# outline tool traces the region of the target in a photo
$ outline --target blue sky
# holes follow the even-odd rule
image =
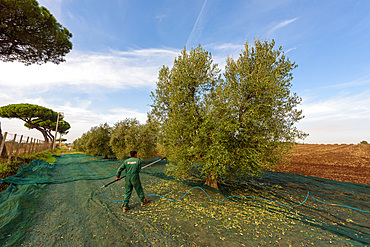
[[[232,1],[220,0],[144,1],[108,0],[40,0],[40,5],[47,7],[62,25],[69,29],[72,34],[73,49],[66,57],[66,62],[59,65],[50,64],[26,66],[18,63],[0,63],[0,105],[19,103],[29,103],[41,105],[63,113],[72,127],[66,137],[70,143],[92,127],[106,122],[111,125],[126,118],[136,118],[143,124],[151,103],[150,92],[155,90],[158,72],[162,65],[170,66],[183,48],[195,47],[200,43],[203,48],[211,52],[215,63],[223,70],[227,56],[237,58],[246,41],[252,44],[255,37],[265,40],[275,39],[277,46],[282,46],[290,60],[299,64],[293,72],[292,91],[304,99],[299,107],[305,116],[296,126],[309,134],[304,143],[358,143],[363,140],[370,141],[370,1],[366,0],[254,0],[238,0]],[[36,130],[26,130],[21,120],[0,119],[4,131],[32,136],[42,139],[42,135]]]

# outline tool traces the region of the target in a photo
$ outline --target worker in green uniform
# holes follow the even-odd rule
[[[118,169],[116,175],[116,179],[118,180],[122,179],[120,177],[122,170],[126,170],[125,188],[124,201],[123,205],[122,206],[123,212],[126,212],[129,208],[128,206],[129,202],[132,192],[133,188],[135,188],[137,194],[141,201],[141,206],[143,206],[148,203],[150,201],[146,199],[144,195],[143,189],[141,185],[139,174],[141,170],[141,160],[137,158],[137,152],[135,151],[130,151],[130,155],[132,157],[126,160],[122,163],[122,164]]]

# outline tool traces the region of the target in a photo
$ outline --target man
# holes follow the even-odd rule
[[[122,163],[122,164],[118,169],[116,174],[117,180],[121,180],[120,176],[122,171],[126,169],[125,191],[124,198],[124,202],[122,206],[123,210],[123,212],[126,212],[129,208],[128,206],[131,195],[133,188],[135,188],[136,192],[139,197],[141,201],[141,206],[143,206],[148,203],[150,201],[146,199],[144,195],[143,189],[141,185],[139,174],[141,170],[141,160],[137,158],[137,152],[135,151],[130,151],[130,155],[132,157],[126,160]]]

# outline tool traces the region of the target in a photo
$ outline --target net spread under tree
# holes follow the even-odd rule
[[[113,180],[120,162],[78,154],[67,154],[56,158],[54,165],[38,160],[32,161],[29,165],[21,167],[16,175],[3,179],[11,184],[7,190],[0,194],[0,246],[176,246],[275,246],[370,246],[370,231],[368,225],[369,214],[348,208],[320,203],[310,197],[303,206],[292,208],[282,206],[276,203],[249,198],[237,198],[224,200],[227,194],[205,189],[210,198],[197,188],[184,196],[194,186],[202,186],[199,182],[195,184],[188,181],[177,180],[165,174],[167,167],[163,160],[142,171],[140,177],[145,193],[153,203],[141,208],[138,198],[130,202],[132,209],[123,214],[120,203],[109,200],[103,196],[99,187]],[[266,172],[264,178],[249,179],[238,185],[226,187],[228,196],[233,195],[248,196],[264,198],[288,205],[295,205],[303,201],[309,190],[316,199],[332,204],[339,204],[370,211],[369,185],[342,182],[288,173]],[[112,199],[122,200],[122,182],[117,182],[104,189],[104,194]],[[143,163],[153,162],[144,159]],[[178,201],[172,202],[164,198]]]
[[[72,44],[69,39],[73,36],[67,29],[57,22],[53,15],[44,7],[39,7],[37,0],[0,0],[0,61],[8,62],[17,61],[24,63],[26,65],[35,64],[42,64],[47,62],[51,62],[56,64],[65,61],[64,57],[72,48]]]
[[[245,42],[245,48],[236,62],[228,57],[223,80],[219,77],[218,65],[212,65],[211,55],[200,47],[191,50],[189,55],[185,49],[175,62],[171,70],[165,66],[160,70],[156,90],[152,95],[153,102],[153,113],[162,126],[160,139],[168,153],[167,157],[176,162],[174,173],[177,177],[185,176],[193,169],[203,172],[206,177],[206,184],[216,188],[218,179],[228,179],[236,176],[243,177],[257,174],[267,166],[273,166],[284,161],[285,154],[292,146],[297,138],[304,138],[305,134],[298,130],[293,124],[303,118],[302,112],[295,109],[301,100],[296,94],[290,92],[292,76],[291,71],[297,66],[284,55],[281,47],[274,49],[275,42],[255,40],[253,48]]]
[[[17,118],[22,120],[25,122],[25,126],[30,129],[36,129],[42,133],[46,142],[54,141],[54,136],[52,135],[52,131],[55,131],[58,113],[48,108],[41,106],[30,104],[11,104],[4,106],[0,107],[0,117],[7,118]],[[58,132],[62,134],[66,134],[70,128],[70,124],[64,120],[62,116],[60,116],[58,126]]]

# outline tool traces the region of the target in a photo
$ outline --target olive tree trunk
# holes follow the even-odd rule
[[[207,173],[205,185],[207,185],[218,190],[219,188],[218,189],[217,175],[212,175],[211,173]]]

